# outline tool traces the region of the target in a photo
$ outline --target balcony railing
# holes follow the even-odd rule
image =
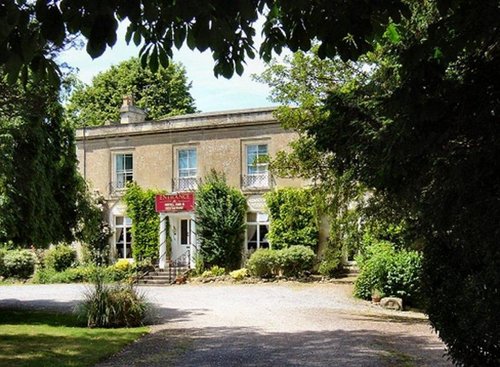
[[[172,191],[176,192],[180,192],[193,191],[197,190],[200,180],[196,177],[186,177],[182,178],[174,178],[172,181]]]
[[[110,196],[120,196],[124,194],[126,190],[126,181],[125,183],[121,182],[115,182],[113,181],[109,183],[109,192]]]
[[[241,185],[243,189],[253,190],[257,190],[270,189],[272,186],[272,178],[269,172],[262,173],[242,175],[241,180]]]

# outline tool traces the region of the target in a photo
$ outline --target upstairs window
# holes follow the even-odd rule
[[[115,172],[114,183],[116,189],[123,189],[126,187],[127,183],[133,181],[133,154],[129,153],[114,154],[114,164]]]
[[[246,146],[246,174],[244,177],[244,187],[254,187],[256,188],[269,187],[268,158],[268,144],[255,144]]]
[[[191,178],[196,177],[197,173],[197,156],[195,147],[188,149],[183,149],[178,151],[178,178]]]
[[[177,182],[174,183],[174,191],[191,191],[197,189],[197,152],[195,148],[189,148],[187,149],[182,149],[178,150],[178,177]]]

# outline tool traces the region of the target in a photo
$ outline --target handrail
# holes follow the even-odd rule
[[[175,283],[176,281],[177,276],[179,275],[180,271],[179,271],[181,267],[186,266],[189,270],[190,268],[190,249],[188,249],[182,254],[174,260],[169,260],[169,277],[172,283]]]

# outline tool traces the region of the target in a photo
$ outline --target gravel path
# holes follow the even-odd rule
[[[189,285],[165,287],[140,287],[156,308],[154,318],[157,324],[153,328],[153,332],[129,346],[125,350],[95,367],[145,366],[331,366],[452,366],[443,356],[444,346],[431,330],[425,317],[421,313],[388,311],[351,297],[352,287],[347,285],[320,284],[275,283],[252,285]],[[0,308],[13,306],[70,310],[78,302],[85,287],[80,285],[50,285],[46,286],[12,286],[0,287]]]

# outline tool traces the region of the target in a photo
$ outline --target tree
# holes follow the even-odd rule
[[[241,192],[228,186],[224,176],[212,170],[196,193],[196,232],[200,241],[200,250],[205,264],[210,266],[217,265],[229,270],[237,269],[240,265],[242,256],[245,228],[245,218],[247,206],[245,198]]]
[[[471,2],[459,1],[451,14],[434,7],[415,7],[413,18],[387,28],[385,39],[376,51],[381,56],[369,83],[349,91],[333,90],[326,102],[327,118],[306,130],[320,150],[332,155],[331,165],[340,172],[354,172],[354,178],[385,194],[414,216],[417,232],[424,240],[424,288],[429,300],[427,309],[431,322],[447,345],[452,359],[459,365],[496,366],[500,361],[500,316],[496,311],[500,306],[500,252],[497,224],[500,213],[500,164],[498,113],[499,101],[499,29],[492,18],[499,15],[498,5],[489,1],[479,6]]]
[[[480,7],[471,2],[461,1],[453,3],[453,12],[449,12],[438,2],[412,6],[412,17],[389,25],[371,52],[363,59],[371,63],[368,76],[361,84],[354,78],[347,88],[330,88],[324,109],[300,125],[301,130],[310,140],[313,151],[328,160],[328,169],[341,175],[350,174],[352,179],[374,188],[384,197],[388,198],[401,218],[412,217],[416,237],[424,239],[424,289],[430,301],[427,308],[431,322],[447,345],[452,359],[459,365],[498,365],[500,358],[500,319],[496,310],[500,305],[500,276],[497,220],[500,216],[498,177],[500,173],[498,139],[499,73],[497,68],[499,52],[498,27],[493,26],[499,10],[492,1]],[[314,158],[310,165],[322,161]],[[303,69],[303,75],[311,71]]]
[[[307,51],[311,46],[311,39],[317,39],[320,43],[320,57],[333,57],[338,54],[345,58],[354,58],[373,48],[371,42],[385,27],[390,19],[398,21],[409,9],[405,1],[392,0],[381,2],[359,0],[347,2],[326,0],[297,2],[282,0],[245,0],[234,2],[212,0],[188,2],[170,1],[113,0],[107,1],[105,7],[101,1],[84,1],[78,0],[23,2],[7,0],[0,5],[0,62],[5,65],[11,80],[25,76],[28,69],[40,75],[57,76],[57,66],[47,54],[47,46],[55,45],[61,47],[66,40],[78,34],[87,40],[86,50],[94,59],[116,43],[118,22],[128,21],[126,40],[142,47],[140,53],[142,66],[148,64],[154,73],[161,63],[165,68],[175,46],[178,50],[185,42],[192,49],[203,51],[210,48],[215,61],[214,74],[231,77],[235,70],[240,76],[243,72],[245,59],[255,57],[254,38],[256,33],[255,24],[260,16],[265,19],[262,30],[264,40],[258,53],[268,62],[274,52],[280,53],[283,47],[287,47],[294,51],[300,50]]]
[[[77,198],[84,185],[76,170],[76,157],[73,130],[64,123],[62,109],[58,99],[58,89],[50,84],[31,79],[24,87],[19,84],[8,85],[4,74],[0,72],[0,156],[2,160],[0,167],[0,242],[12,241],[15,245],[44,247],[60,241],[71,241],[74,236],[73,229],[78,221],[77,208]]]
[[[300,177],[313,182],[312,188],[314,200],[319,211],[328,218],[330,230],[327,246],[319,252],[320,262],[319,271],[325,275],[336,276],[342,270],[343,258],[346,254],[354,254],[359,247],[361,232],[359,228],[360,210],[366,190],[360,183],[354,180],[351,171],[340,174],[330,162],[332,157],[316,147],[315,142],[307,132],[308,127],[314,126],[328,116],[324,106],[324,100],[333,89],[349,89],[366,81],[367,75],[363,70],[363,64],[349,61],[344,62],[338,58],[321,60],[318,56],[318,46],[314,45],[310,53],[298,52],[286,57],[279,63],[274,60],[260,76],[253,76],[257,81],[268,84],[271,88],[271,99],[281,104],[275,114],[283,127],[297,131],[300,136],[290,144],[291,150],[278,152],[274,160],[269,163],[274,174],[285,177]]]
[[[133,58],[108,69],[94,77],[91,85],[78,84],[75,90],[72,94],[66,107],[67,115],[72,125],[77,127],[86,126],[101,125],[108,121],[119,121],[119,109],[124,95],[133,95],[137,106],[147,111],[148,119],[158,119],[164,117],[195,112],[194,101],[189,92],[191,84],[187,82],[185,70],[180,64],[172,63],[165,68],[160,66],[156,72],[141,68],[139,59]]]

